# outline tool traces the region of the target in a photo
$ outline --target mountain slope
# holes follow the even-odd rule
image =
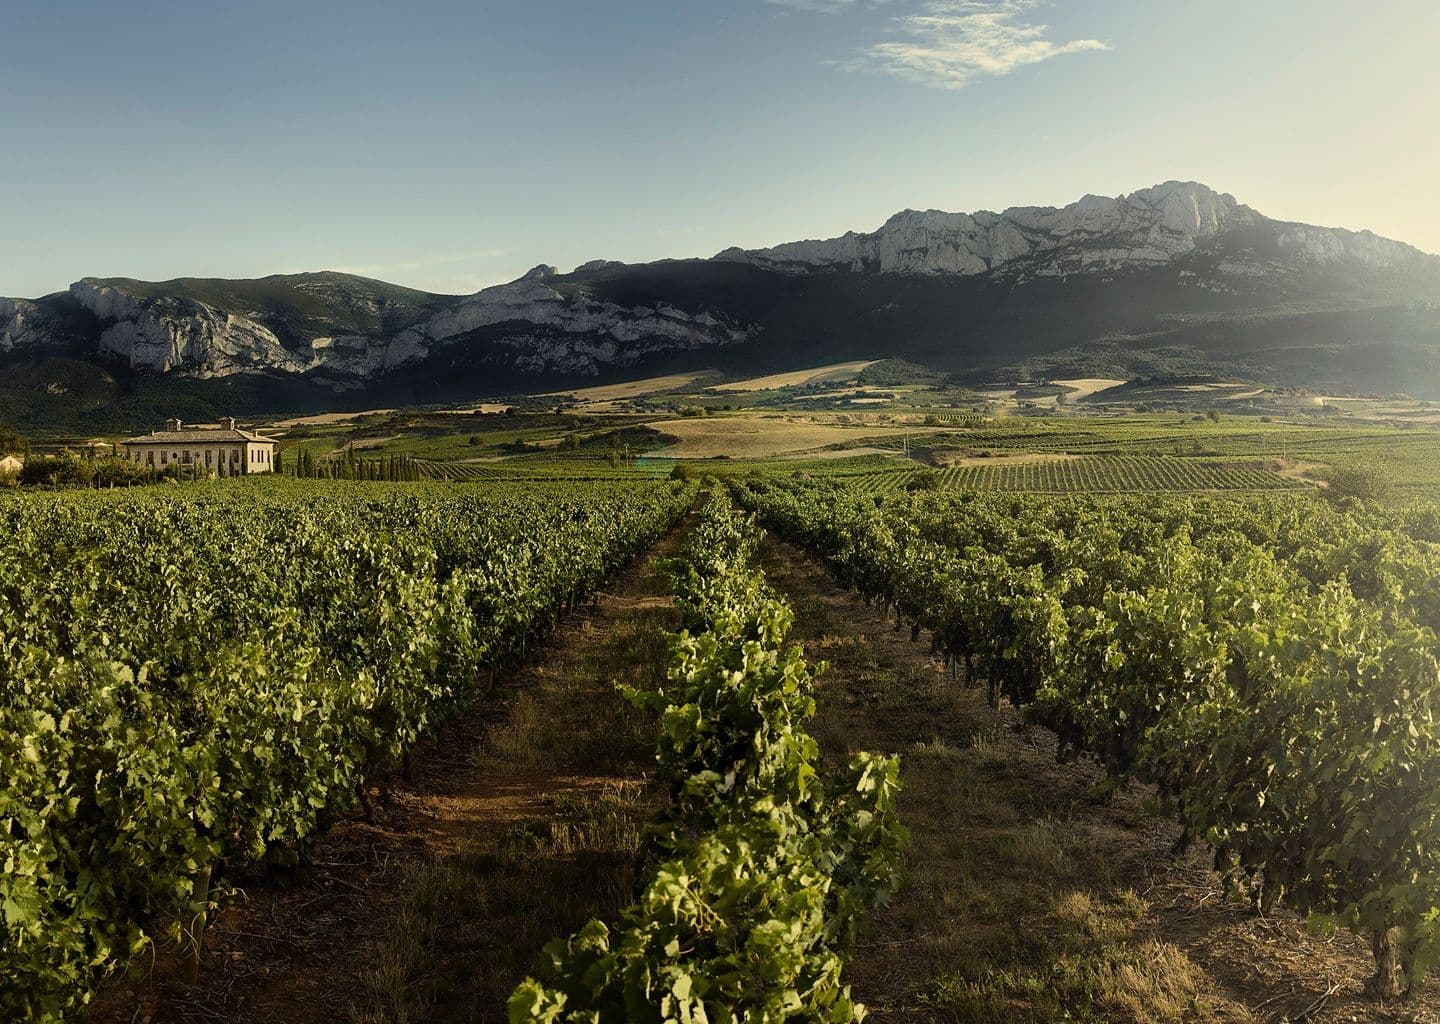
[[[1346,265],[1400,275],[1435,273],[1435,259],[1412,247],[1371,234],[1271,221],[1233,198],[1194,182],[1172,181],[1116,198],[1089,195],[1063,208],[1019,207],[996,213],[953,214],[934,210],[900,212],[871,234],[848,233],[837,239],[795,242],[759,250],[727,249],[714,258],[748,263],[791,274],[840,269],[856,272],[943,275],[978,275],[1001,271],[1017,279],[1171,264],[1187,256],[1208,251],[1232,257],[1217,269],[1227,276],[1242,276]]]
[[[250,281],[83,279],[65,292],[35,300],[0,300],[0,395],[39,374],[37,360],[65,358],[102,366],[123,393],[140,386],[177,395],[202,391],[245,406],[372,401],[440,401],[705,364],[749,372],[850,357],[898,356],[974,376],[1017,375],[1055,364],[1083,377],[1089,360],[1112,371],[1181,362],[1195,371],[1239,372],[1280,383],[1440,396],[1440,259],[1377,235],[1274,221],[1221,193],[1192,182],[1170,182],[1116,198],[1088,196],[1064,208],[1015,208],[998,213],[901,212],[873,232],[634,266],[596,260],[564,275],[542,265],[516,281],[467,296],[434,295],[338,273],[277,276]]]

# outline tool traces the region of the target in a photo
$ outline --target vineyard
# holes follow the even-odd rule
[[[1094,757],[1120,786],[1133,779],[1151,784],[1185,829],[1184,840],[1202,839],[1214,849],[1216,867],[1252,891],[1262,912],[1283,903],[1314,919],[1341,923],[1371,938],[1376,963],[1370,991],[1384,999],[1406,994],[1422,981],[1440,947],[1440,855],[1429,841],[1440,821],[1440,746],[1436,743],[1440,566],[1433,512],[1401,516],[1356,509],[1338,512],[1316,503],[1234,503],[1196,499],[1051,502],[954,493],[856,497],[828,488],[778,487],[756,483],[741,492],[773,527],[817,554],[865,597],[889,605],[917,638],[926,629],[959,677],[985,682],[992,704],[1004,697],[1059,735],[1063,751]]]
[[[817,745],[803,730],[815,710],[812,675],[797,648],[783,648],[793,615],[750,564],[756,534],[722,496],[711,500],[685,551],[678,589],[688,628],[674,640],[667,685],[657,692],[632,692],[629,698],[660,716],[657,762],[673,798],[656,829],[650,859],[657,863],[643,892],[613,928],[598,920],[547,948],[548,969],[542,980],[526,980],[510,999],[510,1021],[586,1022],[604,1020],[784,1020],[860,1021],[865,1014],[841,978],[844,960],[853,950],[867,908],[888,898],[898,884],[898,856],[905,834],[893,815],[899,759],[861,753],[839,774],[819,771]]]
[[[1168,457],[1094,455],[1054,458],[977,461],[935,470],[934,486],[961,490],[1017,492],[1048,494],[1110,494],[1200,491],[1252,492],[1292,490],[1309,486],[1305,482],[1258,466]],[[855,488],[871,495],[903,489],[922,474],[921,470],[881,468],[864,474],[823,474],[830,479],[852,481]]]
[[[1091,456],[1055,460],[950,467],[940,473],[944,485],[963,489],[1062,493],[1073,492],[1130,492],[1206,490],[1268,490],[1305,486],[1300,482],[1264,469],[1191,460],[1134,456]]]
[[[552,463],[535,460],[518,460],[502,463],[415,461],[422,479],[433,481],[466,482],[510,482],[517,483],[561,481],[574,482],[608,481],[663,476],[668,472],[668,466],[647,471],[628,466],[613,467],[604,461],[582,462],[574,460]]]
[[[1362,935],[1374,958],[1368,993],[1384,1001],[1417,994],[1440,949],[1440,711],[1440,509],[1327,501],[1240,475],[1227,486],[1192,474],[1248,471],[1165,457],[1095,456],[1043,462],[952,467],[937,488],[906,490],[915,474],[743,472],[712,480],[697,511],[697,485],[678,481],[562,478],[468,482],[235,481],[193,488],[0,499],[0,646],[1,859],[0,1014],[14,1020],[81,1021],[98,991],[166,943],[183,957],[183,983],[201,985],[205,927],[235,897],[237,879],[306,865],[345,815],[373,815],[372,798],[422,740],[489,703],[560,621],[667,533],[675,619],[663,682],[657,674],[612,695],[645,723],[655,795],[623,899],[546,929],[529,977],[508,973],[510,1022],[862,1020],[869,997],[850,982],[871,925],[923,865],[905,862],[911,820],[901,821],[901,747],[826,749],[813,731],[826,671],[789,641],[797,611],[760,570],[766,530],[806,552],[917,645],[928,641],[936,678],[1057,738],[1059,757],[1103,769],[1099,800],[1142,787],[1180,832],[1176,851],[1203,844],[1235,899]]]
[[[628,558],[651,543],[692,502],[692,491],[668,485],[464,494],[425,491],[215,492],[207,498],[81,496],[41,503],[0,504],[0,529],[9,542],[0,556],[0,761],[9,784],[0,798],[4,938],[0,1008],[7,1020],[61,1020],[83,1006],[106,969],[145,950],[157,928],[193,931],[235,864],[300,859],[360,794],[363,782],[397,764],[416,740],[465,706],[486,674],[524,656],[533,637]]]

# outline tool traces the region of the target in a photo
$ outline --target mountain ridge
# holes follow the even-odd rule
[[[1274,220],[1199,182],[1173,180],[1116,197],[1089,194],[1063,207],[1015,206],[1000,212],[981,210],[970,213],[906,209],[891,216],[874,232],[848,232],[835,238],[798,241],[757,249],[727,248],[711,258],[752,262],[783,271],[787,268],[873,270],[884,273],[988,273],[1015,262],[1087,240],[1129,237],[1130,247],[1091,250],[1089,265],[1059,262],[1039,268],[1038,273],[1061,273],[1136,262],[1164,263],[1194,249],[1196,243],[1229,231],[1268,224],[1289,228],[1277,237],[1281,250],[1290,249],[1298,258],[1318,262],[1335,262],[1350,257],[1378,266],[1438,259],[1416,247],[1368,232]],[[933,255],[930,235],[939,235],[944,259],[916,260],[915,254]]]
[[[699,364],[778,369],[812,359],[899,356],[958,373],[983,371],[1104,342],[1134,350],[1176,343],[1221,366],[1307,373],[1303,351],[1314,349],[1316,380],[1336,380],[1337,351],[1349,346],[1400,346],[1356,384],[1376,389],[1415,385],[1409,348],[1439,346],[1440,258],[1377,234],[1274,220],[1201,183],[1171,181],[1116,197],[1088,195],[1064,207],[1018,207],[996,212],[899,211],[874,231],[639,264],[592,259],[564,275],[548,265],[469,295],[441,295],[333,271],[243,279],[179,278],[164,282],[90,277],[41,299],[0,299],[0,398],[7,388],[7,366],[61,354],[120,373],[172,382],[231,380],[247,393],[331,395],[380,391],[436,401],[616,376],[635,369]],[[1417,382],[1440,397],[1440,373]]]

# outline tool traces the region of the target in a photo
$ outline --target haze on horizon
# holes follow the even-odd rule
[[[418,2],[401,7],[375,0],[230,5],[144,0],[125,5],[11,0],[5,7],[6,62],[0,66],[1,219],[0,296],[41,296],[85,275],[243,277],[332,268],[440,292],[470,292],[545,262],[568,268],[595,257],[635,262],[873,229],[902,207],[970,210],[1069,203],[1085,193],[1120,194],[1173,178],[1200,180],[1273,217],[1377,232],[1440,253],[1440,145],[1432,126],[1440,87],[1440,9],[1422,0],[1380,0],[1365,7],[1328,0],[1190,0],[1157,6],[1128,0],[735,0],[701,5],[645,0],[622,5]]]

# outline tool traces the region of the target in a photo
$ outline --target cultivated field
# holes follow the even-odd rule
[[[849,380],[868,367],[874,365],[878,360],[858,360],[825,366],[812,369],[782,373],[713,385],[708,389],[714,391],[741,392],[756,392]]]
[[[709,417],[658,421],[648,425],[663,435],[678,438],[676,442],[650,453],[659,457],[683,459],[702,459],[720,456],[734,458],[762,458],[808,451],[838,444],[858,444],[869,438],[914,434],[914,428],[874,425],[845,426],[799,420],[753,416],[730,417]]]
[[[1109,378],[1079,378],[1075,379],[1057,379],[1053,383],[1061,387],[1069,389],[1067,399],[1078,401],[1082,400],[1102,391],[1125,384],[1124,380]]]
[[[1206,1021],[1394,1024],[1386,996],[1423,977],[1440,893],[1440,861],[1418,837],[1440,827],[1434,678],[1440,675],[1440,434],[1414,424],[1426,406],[1369,404],[1366,420],[1320,404],[1260,413],[1221,382],[1144,389],[1207,408],[1116,408],[1102,378],[1023,386],[1002,409],[903,365],[875,375],[902,384],[814,387],[816,373],[855,378],[858,362],[722,393],[686,374],[476,409],[389,410],[290,420],[279,440],[283,477],[109,489],[98,455],[55,457],[91,474],[0,491],[9,556],[0,566],[0,769],[0,808],[4,903],[0,1015],[50,1023],[551,1021],[653,997],[632,978],[686,977],[676,998],[714,1020],[778,999],[814,1015],[862,1001],[871,1021],[1179,1024]],[[1419,986],[1407,1022],[1440,1014],[1432,985]],[[1333,836],[1379,834],[1395,820],[1388,851]],[[884,393],[884,407],[842,407]]]
[[[701,373],[681,373],[614,384],[597,386],[552,393],[571,397],[581,404],[602,403],[608,404],[684,387],[702,375]]]

